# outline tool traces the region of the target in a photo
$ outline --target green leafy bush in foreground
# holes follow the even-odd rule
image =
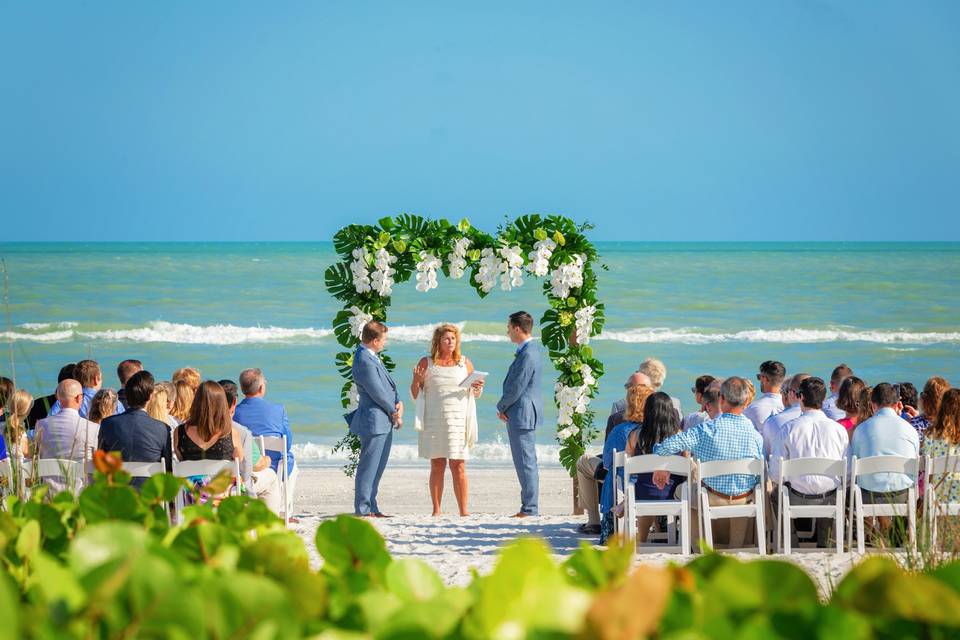
[[[205,505],[187,507],[184,526],[169,527],[162,505],[183,485],[173,476],[154,476],[137,494],[118,473],[99,477],[78,499],[66,493],[47,500],[42,489],[26,502],[8,496],[0,513],[0,548],[4,562],[0,585],[0,639],[11,638],[426,638],[624,638],[650,636],[666,638],[944,638],[960,636],[960,563],[945,565],[927,573],[906,573],[890,558],[874,557],[862,563],[843,579],[827,603],[821,601],[813,581],[795,565],[773,559],[744,562],[710,553],[682,567],[655,568],[641,565],[630,571],[631,553],[619,547],[602,551],[586,546],[558,564],[543,541],[522,538],[507,545],[490,575],[475,575],[468,587],[447,587],[428,565],[416,559],[392,560],[379,533],[365,521],[345,515],[319,525],[314,542],[325,563],[319,571],[311,570],[304,542],[259,502],[232,496],[215,508]]]

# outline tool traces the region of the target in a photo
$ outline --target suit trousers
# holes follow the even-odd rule
[[[578,490],[580,506],[584,509],[587,515],[587,524],[600,525],[598,483],[595,476],[597,468],[601,465],[602,458],[595,455],[584,454],[578,460],[576,465]]]
[[[369,436],[360,436],[361,447],[358,465],[355,474],[355,515],[365,516],[371,513],[380,513],[377,498],[379,484],[389,457],[393,436],[393,428],[387,433]]]
[[[508,427],[507,431],[513,460],[520,485],[521,512],[530,515],[538,515],[539,480],[536,450],[535,429],[516,429]]]

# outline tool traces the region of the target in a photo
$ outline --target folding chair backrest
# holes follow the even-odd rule
[[[947,456],[927,457],[925,464],[926,473],[929,475],[942,475],[948,473],[960,473],[960,455],[945,455]]]
[[[165,459],[161,458],[159,462],[123,462],[122,469],[135,478],[145,478],[157,474],[165,473]]]
[[[261,443],[264,448],[264,453],[271,451],[279,453],[285,453],[287,449],[286,444],[286,436],[259,436]]]
[[[856,478],[863,475],[871,475],[877,473],[900,473],[911,477],[916,481],[919,470],[919,458],[910,458],[890,455],[892,456],[875,456],[855,459],[855,463],[852,482],[856,482]]]
[[[654,454],[647,454],[627,458],[624,465],[624,473],[628,475],[658,471],[667,471],[673,474],[690,477],[692,468],[692,460],[688,457],[672,455],[667,457]]]
[[[702,462],[698,463],[700,479],[710,478],[723,475],[755,475],[759,476],[763,475],[764,467],[764,460],[755,458],[744,458],[732,460],[721,460]]]
[[[797,476],[810,475],[825,476],[835,478],[843,477],[846,473],[847,463],[846,459],[811,458],[782,459],[780,463],[781,475],[784,479]]]
[[[204,476],[213,476],[218,474],[225,470],[235,471],[236,465],[236,460],[198,460],[196,461],[180,461],[175,463],[173,467],[173,474],[179,477]]]
[[[40,459],[35,462],[37,475],[42,478],[44,477],[61,476],[74,480],[82,476],[83,466],[79,461],[47,458],[48,459]]]

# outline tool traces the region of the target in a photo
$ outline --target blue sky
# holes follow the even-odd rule
[[[325,240],[344,224],[406,211],[455,219],[465,216],[492,230],[505,214],[553,212],[596,223],[596,239],[677,240],[960,240],[960,2],[759,1],[755,2],[460,3],[22,2],[0,0],[0,210],[6,240]]]

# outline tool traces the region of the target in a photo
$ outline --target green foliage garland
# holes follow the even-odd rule
[[[578,410],[571,412],[570,424],[558,425],[557,441],[561,444],[560,461],[573,477],[576,462],[597,432],[593,425],[593,414],[586,405],[596,392],[604,368],[589,345],[572,340],[578,312],[591,311],[589,336],[598,335],[604,323],[604,305],[597,300],[597,277],[594,266],[600,255],[584,233],[593,227],[587,223],[578,225],[568,218],[554,215],[525,215],[501,225],[495,235],[478,230],[465,219],[456,224],[443,219],[431,220],[419,216],[405,214],[379,220],[378,225],[348,225],[335,234],[333,242],[341,261],[327,268],[325,278],[326,289],[345,306],[332,321],[336,339],[346,350],[335,355],[337,369],[345,381],[341,390],[341,404],[346,409],[350,407],[353,384],[351,374],[352,356],[360,340],[350,323],[357,310],[385,323],[390,302],[389,290],[383,296],[375,289],[359,292],[350,265],[359,260],[369,269],[375,269],[375,253],[381,249],[394,258],[392,279],[397,284],[410,280],[425,254],[440,260],[443,275],[451,277],[450,257],[460,239],[466,238],[470,245],[463,255],[465,274],[480,297],[488,295],[480,280],[485,249],[497,252],[505,248],[518,248],[524,264],[523,278],[536,277],[526,266],[538,243],[552,244],[543,291],[549,306],[540,321],[541,338],[558,373],[558,384],[584,390],[584,400]],[[582,282],[560,297],[550,281],[551,271],[565,265],[580,264],[582,260]],[[347,475],[354,473],[359,452],[359,439],[349,433],[334,446],[348,453]],[[382,355],[386,368],[392,371],[395,366],[388,356]],[[367,253],[358,257],[357,252],[364,249]]]

